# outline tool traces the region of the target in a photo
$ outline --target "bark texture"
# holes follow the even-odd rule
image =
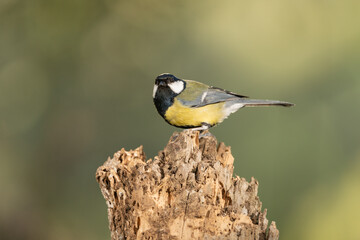
[[[163,151],[153,159],[146,160],[142,147],[129,151],[122,149],[114,154],[113,158],[109,158],[103,165],[97,169],[96,178],[108,206],[108,217],[112,240],[125,239],[246,239],[273,240],[278,239],[279,233],[274,222],[267,228],[266,208],[262,213],[261,208],[262,204],[257,196],[258,188],[258,182],[253,177],[249,183],[243,178],[237,176],[233,179],[233,157],[229,148],[222,143],[218,145],[216,139],[212,136],[199,138],[198,131],[186,131],[179,133],[174,133]]]

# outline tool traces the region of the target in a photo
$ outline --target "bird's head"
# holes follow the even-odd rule
[[[161,74],[156,78],[154,87],[153,92],[153,98],[155,98],[157,92],[159,91],[163,91],[168,92],[168,91],[172,92],[172,95],[177,95],[181,93],[185,88],[185,81],[182,80],[178,78],[171,74],[167,73],[162,73],[164,74]]]

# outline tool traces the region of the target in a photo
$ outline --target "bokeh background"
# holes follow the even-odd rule
[[[109,239],[106,205],[94,177],[96,169],[112,154],[123,147],[131,150],[142,144],[149,159],[155,156],[164,146],[175,129],[165,123],[157,113],[152,102],[152,90],[155,77],[160,73],[169,72],[181,78],[197,80],[256,98],[278,99],[297,103],[295,108],[250,108],[241,110],[211,131],[218,139],[231,146],[235,161],[235,173],[249,180],[254,175],[260,182],[259,194],[270,220],[276,221],[282,239],[360,239],[359,224],[360,204],[360,27],[360,4],[359,0],[327,1],[310,0],[300,1],[279,0],[269,1],[182,1],[50,0],[0,0],[0,239],[86,239],[90,240]]]

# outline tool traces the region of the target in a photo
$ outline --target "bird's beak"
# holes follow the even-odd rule
[[[165,88],[166,84],[166,83],[162,81],[161,82],[160,81],[158,85],[160,86],[164,86]]]

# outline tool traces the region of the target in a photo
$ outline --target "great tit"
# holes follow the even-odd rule
[[[220,123],[232,113],[245,106],[282,106],[289,107],[295,105],[291,103],[274,100],[266,100],[250,99],[246,96],[241,95],[219,88],[210,86],[196,81],[180,79],[169,73],[165,73],[160,75],[156,78],[153,90],[153,100],[158,112],[170,125],[181,128],[190,128],[194,130],[205,130]]]

